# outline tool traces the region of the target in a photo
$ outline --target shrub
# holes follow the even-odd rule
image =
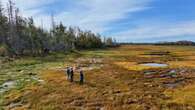
[[[7,56],[8,54],[9,53],[6,45],[0,45],[0,56]]]

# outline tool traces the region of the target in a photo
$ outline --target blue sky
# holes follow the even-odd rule
[[[56,21],[58,24],[61,20],[66,26],[78,26],[85,30],[90,30],[94,32],[99,33],[105,36],[117,38],[116,39],[121,42],[149,42],[168,41],[187,40],[191,40],[195,41],[195,0],[27,0],[15,0],[17,6],[21,9],[21,13],[23,13],[23,16],[28,17],[33,16],[38,27],[41,25],[42,20],[45,28],[49,29],[51,25],[51,13],[53,13]],[[3,0],[4,4],[8,0]]]

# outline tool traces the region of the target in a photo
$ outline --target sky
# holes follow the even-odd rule
[[[60,22],[67,26],[79,26],[83,30],[91,30],[92,32],[99,33],[104,36],[111,37],[115,38],[118,42],[152,42],[167,41],[190,40],[195,41],[195,0],[13,0],[18,8],[20,8],[21,14],[25,17],[33,17],[37,26],[41,26],[42,23],[45,29],[49,29],[51,26],[51,16],[53,13],[56,24]],[[7,0],[0,0],[5,6]]]

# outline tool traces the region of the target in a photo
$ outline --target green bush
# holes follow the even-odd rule
[[[9,53],[6,45],[0,45],[0,56],[7,56],[8,54]]]

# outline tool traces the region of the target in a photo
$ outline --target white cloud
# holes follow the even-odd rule
[[[42,13],[41,15],[40,13],[42,10],[42,8],[35,8],[37,7],[41,7],[48,4],[54,3],[57,0],[12,0],[15,4],[17,8],[19,8],[21,13],[20,14],[24,17],[33,17],[37,26],[41,26],[41,21],[43,20],[46,26],[44,27],[48,27],[48,26],[50,27],[49,23],[51,18],[45,14]],[[7,6],[8,0],[3,0],[1,1],[4,7],[6,7]]]
[[[141,41],[148,39],[153,39],[154,42],[156,38],[157,39],[161,38],[161,39],[169,37],[190,36],[195,36],[195,21],[185,21],[187,22],[173,23],[166,23],[162,24],[162,23],[151,24],[147,24],[139,26],[138,27],[133,29],[129,29],[129,30],[116,33],[112,34],[119,40],[123,42],[128,41],[136,41],[143,40]]]
[[[109,24],[115,21],[120,20],[127,17],[128,14],[146,9],[147,7],[148,9],[147,4],[152,0],[73,0],[75,1],[70,1],[77,5],[77,7],[73,7],[69,10],[64,10],[64,12],[55,14],[55,17],[58,22],[61,21],[66,25],[69,25],[78,26],[84,29],[91,30],[93,31],[102,33],[112,28],[112,27],[109,26]],[[46,13],[41,13],[43,10],[42,6],[56,2],[56,0],[14,0],[17,5],[21,10],[24,16],[27,17],[33,16],[35,20],[37,25],[38,25],[42,24],[40,23],[41,19],[43,20],[46,28],[49,28],[50,20],[51,19],[50,15],[44,14]],[[4,4],[6,0],[3,0]],[[35,7],[39,7],[40,8],[35,8]]]
[[[112,28],[112,27],[109,26],[109,24],[115,21],[120,20],[127,17],[128,14],[146,9],[147,8],[149,8],[145,5],[152,0],[82,0],[76,3],[81,7],[75,7],[71,12],[67,12],[60,14],[57,18],[61,19],[60,18],[64,19],[64,23],[68,25],[75,25],[79,26],[84,29],[88,29],[93,31],[102,33]],[[81,9],[84,8],[83,10]]]
[[[113,29],[111,25],[113,22],[122,20],[128,17],[133,15],[133,13],[145,10],[149,8],[149,3],[155,0],[72,0],[71,2],[76,5],[67,10],[68,9],[63,9],[58,13],[55,14],[55,20],[58,22],[62,21],[65,25],[70,26],[78,26],[82,28],[82,29],[91,30],[95,32],[103,33]],[[164,38],[172,36],[182,36],[186,35],[190,36],[195,35],[195,21],[182,22],[176,23],[161,23],[153,21],[153,24],[147,23],[147,20],[145,23],[137,24],[135,28],[130,27],[130,29],[119,32],[115,32],[111,34],[116,37],[119,41],[137,41],[145,39],[158,38]],[[35,20],[35,23],[40,27],[42,20],[44,24],[44,27],[48,29],[50,28],[51,17],[48,13],[43,13],[45,8],[44,6],[54,3],[60,0],[15,0],[16,6],[20,8],[22,15],[26,17],[31,17],[32,15]],[[4,5],[6,5],[7,0],[1,0]],[[51,10],[49,6],[47,10]],[[68,4],[64,4],[65,7]]]

